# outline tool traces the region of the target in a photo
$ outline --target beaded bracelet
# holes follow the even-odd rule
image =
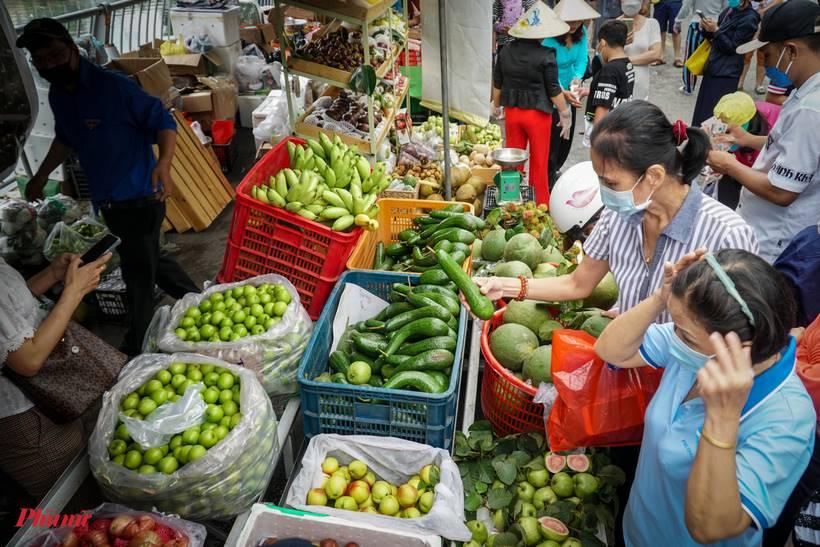
[[[515,300],[522,301],[526,299],[528,294],[528,279],[520,274],[518,277],[521,283],[521,288],[518,295],[516,296]]]

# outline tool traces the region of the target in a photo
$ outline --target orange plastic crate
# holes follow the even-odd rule
[[[382,198],[376,202],[380,210],[377,216],[379,227],[376,231],[363,233],[347,262],[347,270],[372,270],[373,257],[377,243],[381,241],[385,246],[398,241],[398,234],[406,229],[414,228],[413,219],[427,214],[431,211],[443,209],[454,203],[445,201],[410,199]],[[469,275],[471,271],[472,257],[468,256],[462,267]],[[464,208],[465,212],[474,213],[472,204],[460,203]],[[413,272],[401,272],[411,275],[421,275]]]

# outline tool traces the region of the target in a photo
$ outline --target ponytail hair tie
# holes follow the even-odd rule
[[[687,125],[680,118],[673,124],[672,128],[673,134],[675,138],[677,146],[681,146],[688,139],[687,132]]]

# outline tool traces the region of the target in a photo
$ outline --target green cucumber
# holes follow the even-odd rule
[[[457,345],[456,338],[448,336],[439,336],[430,338],[413,343],[404,345],[398,351],[402,355],[414,356],[428,351],[438,349],[447,350],[454,353]]]
[[[395,368],[396,367],[386,364],[384,364],[381,369],[381,373],[383,378],[387,379],[391,377]]]
[[[450,317],[448,321],[447,319],[447,324],[450,329],[454,331],[457,331],[458,327],[458,319],[452,315],[448,314]]]
[[[336,373],[331,376],[331,380],[333,383],[340,384],[350,384],[347,380],[346,375],[340,372]]]
[[[445,295],[443,296],[457,297],[457,293],[458,289],[454,284],[450,285],[432,285],[420,284],[413,287],[413,291],[420,292],[428,292],[440,294]]]
[[[438,224],[442,219],[433,218],[428,216],[420,216],[422,217],[417,217],[413,219],[413,223],[418,226],[424,226],[434,224]]]
[[[401,373],[395,374],[382,386],[387,389],[406,389],[410,388],[427,393],[441,393],[445,391],[442,387],[438,380],[427,373],[419,371],[406,371]]]
[[[420,292],[415,294],[421,295],[429,299],[446,308],[454,317],[458,317],[460,312],[461,304],[459,299],[453,295],[448,295],[437,293],[428,293]]]
[[[395,264],[395,260],[391,257],[387,256],[386,255],[381,263],[381,264],[379,269],[384,271],[385,270],[390,270]]]
[[[452,352],[446,350],[434,349],[412,357],[408,357],[405,361],[401,362],[393,372],[394,375],[409,370],[429,372],[434,371],[440,371],[452,366],[455,357]]]
[[[444,285],[450,282],[449,277],[439,268],[429,270],[421,275],[419,279],[420,284]]]
[[[406,324],[394,333],[384,352],[387,355],[391,355],[397,352],[403,343],[409,339],[422,337],[423,338],[446,335],[451,330],[444,321],[434,317],[425,317]]]
[[[385,325],[384,321],[373,319],[369,319],[365,321],[366,328],[370,331],[376,331],[383,330]]]
[[[398,239],[403,242],[407,242],[414,238],[414,237],[420,235],[415,230],[411,229],[406,229],[401,231],[398,235]]]
[[[434,380],[438,381],[442,388],[442,392],[446,391],[449,386],[449,376],[444,373],[440,371],[437,371],[429,371],[428,373]]]
[[[481,230],[485,227],[485,222],[481,219],[471,214],[460,214],[460,215],[449,217],[445,219],[436,226],[437,230],[455,227],[464,229],[473,232]],[[421,233],[422,237],[424,237],[424,233]]]
[[[446,251],[438,251],[437,256],[439,263],[444,271],[457,286],[462,293],[470,308],[475,315],[481,319],[487,320],[491,318],[495,310],[493,303],[485,296],[481,293],[479,288],[473,281],[450,256]]]
[[[368,382],[369,386],[379,388],[383,386],[383,381],[381,377],[377,376],[371,376],[371,377]]]
[[[395,258],[399,258],[408,255],[410,252],[410,248],[403,243],[395,242],[388,245],[385,249],[386,254],[391,257]]]
[[[390,286],[392,290],[405,295],[409,294],[412,290],[410,286],[406,284],[398,283],[394,283]]]
[[[357,351],[371,356],[375,358],[381,355],[384,350],[387,346],[387,341],[382,335],[375,333],[367,333],[357,332],[352,335],[353,344]]]
[[[347,355],[343,351],[336,350],[330,354],[328,361],[331,368],[338,373],[342,373],[346,375],[350,365],[350,361]]]
[[[476,238],[473,232],[460,228],[448,228],[436,232],[426,241],[427,245],[434,245],[440,241],[445,240],[453,242],[459,242],[470,245],[474,242]]]
[[[452,316],[449,305],[445,305],[430,297],[434,295],[431,293],[413,293],[407,297],[407,301],[415,307],[420,308],[429,306],[438,307]],[[435,296],[441,296],[440,294]],[[442,302],[446,302],[443,299]]]
[[[451,210],[447,209],[432,211],[429,214],[430,217],[442,220],[453,217],[458,216],[463,216],[468,213],[466,212],[463,207],[459,210]]]
[[[449,252],[451,251],[453,247],[453,243],[449,241],[445,240],[444,241],[440,241],[433,246],[435,247],[433,247],[435,251],[442,250]]]
[[[414,265],[424,267],[435,266],[437,262],[434,252],[424,252],[418,247],[413,247],[412,254]]]
[[[388,305],[377,314],[373,319],[380,321],[384,321],[400,313],[414,309],[415,307],[403,300],[403,301]]]
[[[448,322],[453,318],[449,311],[441,306],[425,306],[397,315],[390,319],[385,324],[385,329],[387,333],[391,333],[411,322],[426,317],[435,317],[443,321]]]
[[[461,251],[459,250],[458,251],[454,251],[451,253],[451,257],[460,267],[463,264],[467,257],[467,255]]]
[[[460,250],[463,253],[468,256],[471,254],[471,247],[463,243],[457,242],[453,244],[452,249],[446,252],[453,253]]]
[[[382,269],[382,265],[384,261],[385,255],[385,247],[383,242],[379,241],[376,245],[374,252],[373,269],[377,270]]]

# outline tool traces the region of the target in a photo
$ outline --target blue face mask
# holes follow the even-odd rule
[[[735,9],[739,7],[741,2],[740,0],[728,0],[727,3],[727,7]]]
[[[635,205],[633,192],[642,179],[642,175],[630,190],[620,191],[616,191],[604,185],[600,185],[601,199],[604,206],[622,216],[628,217],[647,208],[652,201],[648,198],[643,204]]]
[[[785,48],[784,48],[776,64],[765,68],[765,75],[769,78],[772,85],[781,88],[787,88],[793,85],[793,83],[787,75],[792,65],[790,62],[785,71],[782,71],[778,68],[783,56],[785,52]]]
[[[690,347],[676,334],[671,338],[669,348],[670,356],[674,359],[685,369],[693,373],[697,373],[706,363],[711,357],[694,350]]]

